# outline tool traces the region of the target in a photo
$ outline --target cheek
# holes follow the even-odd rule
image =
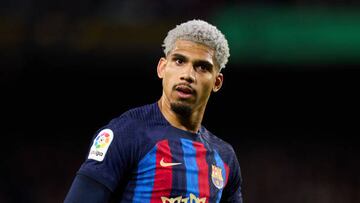
[[[204,79],[202,83],[203,83],[202,87],[203,86],[204,91],[209,92],[211,92],[215,84],[215,80],[214,77],[209,76],[205,78]]]
[[[163,88],[167,91],[171,90],[172,86],[173,86],[173,82],[171,81],[173,81],[170,76],[171,75],[166,75],[163,79]]]
[[[212,90],[214,84],[208,81],[204,83],[203,83],[201,92],[203,93],[201,93],[203,98],[204,97],[206,98],[211,94]]]

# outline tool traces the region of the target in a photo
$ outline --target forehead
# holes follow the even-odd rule
[[[173,50],[169,53],[169,55],[176,54],[180,54],[191,59],[198,60],[206,60],[212,63],[216,62],[215,61],[215,51],[211,48],[205,45],[186,40],[177,40],[175,43]]]

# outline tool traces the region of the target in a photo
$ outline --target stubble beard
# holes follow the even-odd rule
[[[192,108],[190,107],[191,106],[180,102],[171,102],[170,106],[172,111],[176,113],[178,115],[183,119],[187,119],[190,118],[190,117],[192,113]]]

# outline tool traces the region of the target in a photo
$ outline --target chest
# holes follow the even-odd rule
[[[127,189],[133,201],[146,202],[144,199],[149,200],[149,202],[175,203],[200,202],[198,203],[213,202],[219,202],[222,191],[226,184],[229,173],[229,167],[216,150],[204,145],[203,143],[185,139],[180,139],[176,140],[161,140],[143,157],[132,174],[131,180]]]

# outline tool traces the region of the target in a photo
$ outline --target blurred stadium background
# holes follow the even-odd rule
[[[360,202],[360,182],[359,143],[356,138],[359,132],[360,23],[360,1],[342,0],[243,1],[187,0],[176,2],[165,0],[152,1],[138,0],[97,0],[60,1],[56,2],[40,0],[2,0],[0,4],[0,81],[2,92],[2,122],[0,202],[20,202],[35,203],[62,202],[76,172],[85,157],[93,133],[100,127],[129,108],[156,101],[161,94],[161,84],[156,75],[156,66],[159,58],[163,55],[161,45],[167,31],[183,21],[196,18],[203,19],[218,26],[228,38],[231,49],[230,62],[224,71],[225,77],[223,89],[211,99],[204,123],[206,127],[233,145],[240,161],[244,181],[243,190],[245,203],[301,203]]]

